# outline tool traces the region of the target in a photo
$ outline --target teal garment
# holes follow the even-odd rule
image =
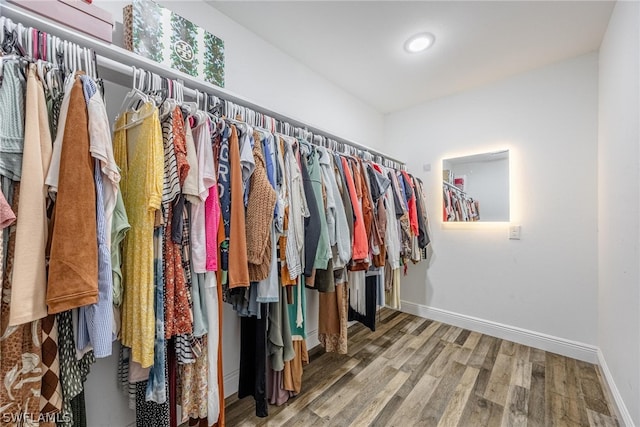
[[[19,62],[9,60],[2,65],[2,79],[0,87],[0,174],[14,181],[20,181],[21,177],[22,161],[24,142],[25,102],[26,84],[23,65]]]
[[[122,262],[121,256],[122,248],[122,243],[126,234],[131,227],[128,220],[120,189],[118,187],[116,203],[113,215],[111,234],[111,264],[113,280],[113,306],[120,307],[122,303],[123,293],[122,279],[123,279],[121,268]]]
[[[326,214],[326,209],[323,196],[323,190],[319,160],[319,152],[313,147],[307,158],[307,166],[312,186],[315,199],[318,207],[320,223],[320,237],[318,242],[314,264],[314,268],[323,270],[327,269],[328,262],[332,257]]]
[[[193,336],[198,338],[208,334],[208,320],[206,308],[205,293],[206,295],[206,275],[209,273],[194,273],[192,276],[192,281],[191,294],[193,305]]]
[[[306,290],[303,283],[304,277],[302,275],[298,277],[298,284],[292,287],[293,299],[293,303],[287,305],[291,335],[293,341],[306,339]],[[301,322],[298,321],[298,315],[300,315]]]
[[[278,372],[283,370],[285,362],[292,360],[295,356],[291,334],[289,311],[286,303],[287,297],[287,291],[285,286],[280,286],[280,290],[279,300],[275,302],[269,303],[269,311],[268,318],[269,324],[268,331],[267,352],[270,357],[269,359],[272,370]]]

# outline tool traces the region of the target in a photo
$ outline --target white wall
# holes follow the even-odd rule
[[[371,107],[343,90],[245,28],[201,0],[156,1],[221,38],[225,44],[225,88],[258,104],[339,136],[367,146],[377,144],[381,139],[383,125],[382,115]],[[125,5],[131,4],[131,0],[94,0],[94,4],[110,12],[116,21],[122,23],[122,10]]]
[[[640,83],[640,4],[636,2],[618,2],[610,19],[609,26],[600,49],[599,78],[598,201],[599,293],[598,343],[616,386],[635,424],[640,426],[640,252],[638,247],[640,240],[640,149]]]
[[[381,114],[258,37],[253,33],[201,1],[159,1],[164,5],[223,39],[225,43],[226,59],[226,88],[231,91],[258,104],[345,138],[369,146],[378,145],[382,138],[383,118]],[[98,361],[93,367],[86,384],[86,401],[89,426],[124,426],[135,422],[134,412],[128,408],[126,397],[117,389],[116,380],[118,346],[114,343],[114,356]],[[236,392],[240,342],[240,323],[235,313],[225,305],[223,335],[223,356],[226,396]],[[314,292],[308,291],[308,322],[307,327],[309,348],[317,345],[318,311],[318,299]],[[126,91],[122,86],[107,84],[106,95],[110,117],[113,119]],[[94,4],[111,12],[118,22],[122,21],[122,9],[128,2],[104,0],[95,0]]]
[[[596,235],[597,189],[597,55],[593,53],[528,72],[483,88],[444,98],[387,116],[385,123],[385,140],[381,148],[396,156],[408,160],[408,168],[424,180],[428,203],[435,256],[429,270],[424,263],[409,268],[409,275],[402,282],[402,299],[417,304],[593,345],[597,342],[597,240]],[[507,223],[443,224],[440,192],[442,159],[509,149],[511,160],[511,223],[522,225],[522,241],[509,241]],[[431,172],[422,172],[424,164],[431,164]]]

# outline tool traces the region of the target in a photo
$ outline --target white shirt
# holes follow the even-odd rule
[[[289,191],[288,195],[289,213],[289,217],[287,234],[286,255],[287,265],[292,279],[302,274],[302,263],[301,252],[304,246],[304,218],[310,215],[304,192],[301,172],[293,151],[291,140],[285,140],[285,174],[287,178],[287,183]]]
[[[336,246],[336,252],[333,258],[333,269],[345,267],[351,258],[352,252],[351,238],[344,206],[337,183],[333,167],[333,159],[324,146],[316,149],[320,154],[319,161],[323,179],[325,183],[327,198],[327,223],[329,231],[329,236],[331,247]]]
[[[52,197],[55,198],[55,194],[58,190],[58,186],[60,166],[61,152],[69,105],[71,92],[75,79],[74,75],[69,75],[65,81],[64,90],[64,95],[61,107],[56,137],[53,144],[53,151],[51,161],[45,182],[45,184],[49,186],[49,192],[52,193]]]
[[[107,232],[106,236],[106,240],[107,247],[111,248],[111,232],[113,219],[120,179],[120,172],[114,157],[112,140],[107,112],[102,96],[97,90],[90,99],[88,106],[88,127],[90,143],[90,150],[92,157],[100,161],[101,170],[104,178],[103,183],[104,204],[106,227]]]
[[[400,268],[400,245],[399,222],[396,217],[396,213],[394,201],[393,188],[391,184],[384,194],[387,210],[387,220],[385,236],[385,242],[387,249],[387,256],[392,269],[396,269]]]
[[[182,191],[186,199],[195,206],[203,201],[200,198],[200,189],[198,183],[199,174],[198,167],[198,162],[195,144],[189,120],[185,120],[186,140],[186,158],[190,167],[183,185]]]
[[[205,201],[209,194],[209,189],[216,184],[215,170],[213,156],[213,152],[211,143],[210,120],[207,118],[194,129],[194,137],[195,141],[198,170],[198,195],[200,203],[192,205],[191,230],[191,251],[194,273],[206,273],[206,241],[205,218]]]

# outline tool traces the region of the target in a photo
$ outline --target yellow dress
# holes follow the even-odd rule
[[[131,227],[124,240],[122,268],[124,293],[122,310],[121,343],[131,348],[133,361],[140,363],[142,367],[150,367],[154,361],[155,320],[154,307],[154,261],[153,238],[156,210],[160,209],[162,193],[164,164],[162,132],[157,109],[152,103],[146,103],[137,112],[123,114],[117,119],[113,141],[115,159],[122,172],[120,186],[126,210]],[[122,129],[126,122],[130,124],[128,129]]]

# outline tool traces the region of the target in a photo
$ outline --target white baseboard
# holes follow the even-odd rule
[[[598,363],[598,348],[595,346],[513,326],[461,314],[406,301],[401,301],[401,311],[462,328],[515,342],[591,363]]]
[[[617,418],[625,427],[634,427],[634,423],[630,414],[624,402],[606,362],[606,360],[601,350],[597,350],[598,363],[603,374],[611,395],[614,401],[618,411]]]
[[[239,377],[239,369],[237,369],[224,375],[224,393],[226,398],[238,391]],[[318,329],[307,332],[307,347],[309,351],[316,346],[320,344],[318,337]]]
[[[238,391],[239,379],[239,368],[233,371],[224,375],[224,393],[226,398],[230,396]]]
[[[307,334],[307,339],[306,337],[308,351],[321,344],[320,343],[318,337],[318,329],[314,329],[316,330],[308,331]]]

